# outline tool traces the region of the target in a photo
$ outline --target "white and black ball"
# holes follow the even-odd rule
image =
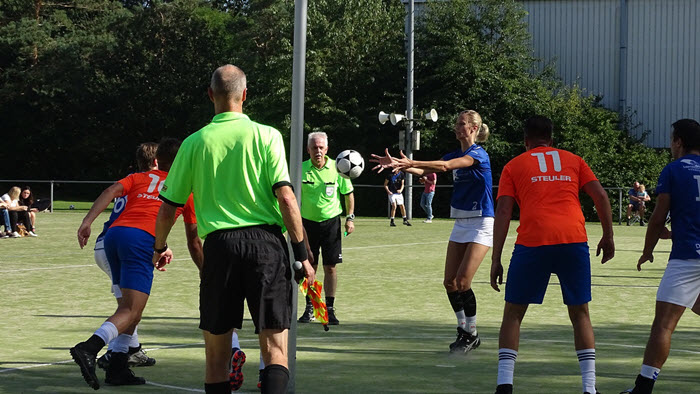
[[[344,178],[353,179],[357,178],[364,170],[364,159],[357,151],[351,150],[344,150],[336,157],[336,167],[339,174]]]

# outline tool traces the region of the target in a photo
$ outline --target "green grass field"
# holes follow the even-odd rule
[[[498,336],[504,294],[494,292],[488,284],[490,254],[479,269],[473,286],[478,302],[478,326],[483,345],[467,356],[452,356],[446,351],[455,334],[455,319],[441,283],[446,244],[453,221],[439,220],[427,225],[416,219],[413,227],[389,228],[387,219],[357,218],[357,232],[345,239],[336,305],[341,323],[325,333],[319,323],[298,326],[296,392],[341,392],[492,393],[496,387]],[[80,251],[75,234],[87,206],[81,203],[74,211],[62,210],[39,214],[37,227],[40,238],[0,239],[0,393],[43,392],[60,393],[91,392],[68,354],[68,348],[88,337],[115,308],[107,277],[93,262],[92,245],[106,213],[95,222],[90,247]],[[643,243],[644,227],[615,227],[616,257],[605,265],[593,261],[593,300],[590,306],[597,343],[597,380],[600,393],[616,393],[630,386],[638,372],[653,316],[655,293],[670,250],[670,240],[657,245],[656,262],[637,273],[635,265]],[[204,371],[203,341],[198,327],[198,275],[185,247],[184,230],[180,221],[168,239],[176,258],[166,272],[156,272],[152,295],[138,331],[145,349],[157,360],[156,366],[136,369],[137,375],[146,377],[148,385],[133,387],[101,387],[104,392],[202,392]],[[580,393],[581,382],[568,316],[554,277],[543,305],[533,305],[523,323],[521,345],[515,372],[515,388],[518,393]],[[690,312],[684,316],[674,336],[673,349],[657,383],[656,393],[699,393],[700,349],[698,342],[698,317]],[[246,379],[241,392],[256,392],[259,350],[251,321],[246,320],[239,337],[249,359],[244,368]],[[600,237],[599,225],[593,223],[588,226],[592,249]],[[511,251],[516,226],[513,222],[507,248]]]

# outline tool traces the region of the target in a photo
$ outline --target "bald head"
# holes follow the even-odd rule
[[[237,103],[241,103],[243,100],[243,95],[246,88],[246,77],[243,71],[239,68],[233,65],[227,64],[216,69],[212,75],[210,87],[214,97],[223,99]]]

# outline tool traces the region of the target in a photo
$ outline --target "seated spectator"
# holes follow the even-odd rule
[[[10,220],[12,233],[11,237],[20,237],[18,230],[18,224],[22,224],[28,232],[28,235],[35,237],[37,236],[32,227],[28,206],[19,206],[19,199],[21,191],[20,187],[14,186],[8,192],[0,197],[0,201],[7,205],[10,216]]]
[[[2,220],[1,224],[3,224],[5,228],[5,232],[0,232],[0,238],[9,238],[12,234],[10,217],[8,208],[8,204],[4,203],[5,202],[0,202],[0,216],[2,216]]]
[[[632,183],[632,188],[628,191],[629,203],[627,209],[627,226],[631,225],[632,212],[638,212],[639,216],[639,220],[640,226],[644,226],[645,202],[650,201],[650,197],[644,192],[645,197],[639,197],[638,195],[640,191],[640,183],[636,181]]]
[[[32,232],[36,233],[35,227],[36,217],[36,213],[40,211],[34,207],[34,202],[35,202],[33,194],[29,186],[24,186],[21,190],[20,196],[18,202],[20,206],[25,206],[28,208],[27,211],[29,214],[31,222],[31,229],[26,229]]]

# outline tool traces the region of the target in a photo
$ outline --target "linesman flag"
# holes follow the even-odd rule
[[[313,285],[309,286],[308,280],[305,277],[300,284],[300,291],[305,297],[308,295],[312,303],[316,319],[322,323],[325,331],[329,331],[328,324],[328,313],[326,305],[321,299],[322,283],[317,280],[314,281]]]

